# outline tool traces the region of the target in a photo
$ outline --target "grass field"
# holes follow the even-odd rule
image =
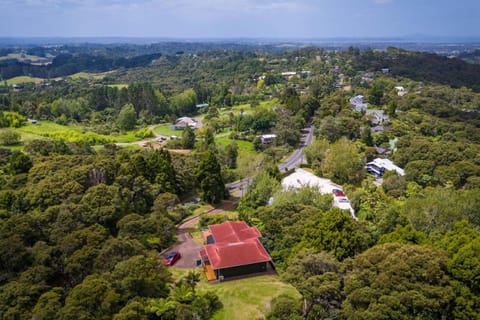
[[[18,77],[11,78],[6,80],[7,85],[19,84],[32,83],[38,84],[48,79],[26,76],[16,76]],[[69,76],[56,78],[53,80],[58,80],[69,77],[75,80],[78,79],[89,79],[100,80],[104,78],[108,73],[96,73],[78,72],[80,73],[73,74]],[[120,88],[128,86],[123,84],[116,85],[111,85]]]
[[[174,135],[177,136],[181,136],[183,131],[181,130],[174,130],[170,129],[170,123],[166,123],[168,124],[163,124],[157,125],[152,128],[153,133],[157,135],[170,136]]]
[[[128,84],[109,84],[108,86],[110,87],[119,89],[128,88]]]
[[[223,136],[219,137],[217,136],[215,139],[215,143],[220,146],[225,146],[229,144],[234,141],[236,142],[238,146],[238,150],[239,154],[255,154],[256,152],[253,147],[253,143],[248,141],[238,140],[233,140]]]
[[[198,291],[214,291],[219,297],[223,305],[223,309],[217,312],[213,318],[215,320],[234,320],[257,319],[262,319],[263,317],[270,308],[270,301],[281,294],[285,294],[300,299],[300,295],[294,287],[281,281],[279,277],[275,275],[271,275],[259,276],[213,284],[207,282],[202,268],[197,268],[197,272],[201,273],[201,280],[198,286]],[[187,269],[178,269],[172,268],[171,270],[176,281],[185,275],[191,270]]]
[[[5,60],[12,59],[16,59],[21,62],[26,62],[24,61],[29,60],[31,64],[36,64],[41,65],[50,63],[45,61],[45,58],[33,55],[24,54],[18,53],[10,53],[9,55],[3,56],[0,57],[0,61]]]
[[[40,83],[46,79],[36,78],[37,77],[24,76],[19,76],[17,77],[16,77],[6,80],[8,86],[9,85],[18,84],[33,83],[37,84]]]
[[[118,142],[127,143],[140,140],[134,135],[135,131],[131,131],[121,134],[104,135],[95,133],[79,125],[61,125],[51,121],[40,121],[36,124],[29,124],[17,129],[21,134],[22,141],[27,142],[36,139],[49,138],[68,141],[69,142],[74,142],[87,141],[92,144],[103,144],[109,142]]]
[[[104,78],[108,73],[109,72],[101,73],[92,73],[84,72],[81,72],[73,74],[69,76],[67,76],[73,79],[81,79],[79,78],[89,79],[100,80]]]

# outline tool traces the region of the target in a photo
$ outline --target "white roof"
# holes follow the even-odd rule
[[[296,168],[295,172],[284,178],[281,183],[284,190],[292,188],[313,187],[317,187],[322,194],[331,194],[333,191],[333,189],[337,189],[342,190],[342,187],[333,183],[330,179],[321,178],[309,172],[302,169]]]
[[[191,124],[192,123],[196,123],[196,120],[192,118],[188,117],[181,117],[176,120],[176,123],[187,123]]]
[[[349,199],[346,197],[338,197],[334,196],[333,205],[333,206],[338,208],[342,210],[348,210],[353,218],[356,219],[357,219],[355,215],[354,216],[354,211],[352,207],[351,206]]]
[[[277,135],[275,134],[265,134],[260,136],[262,137],[260,138],[265,139],[272,139],[277,137]]]
[[[333,206],[339,208],[343,210],[348,210],[353,219],[357,220],[353,208],[352,208],[348,199],[346,196],[340,197],[333,196],[333,190],[339,190],[343,191],[341,186],[334,183],[330,179],[321,178],[309,172],[302,169],[296,168],[295,172],[284,178],[281,183],[284,190],[300,188],[305,187],[314,187],[318,188],[319,192],[323,194],[332,194],[333,198]]]
[[[388,159],[376,158],[371,162],[367,163],[367,167],[369,164],[373,164],[381,168],[385,168],[385,170],[390,171],[396,171],[398,175],[403,176],[405,175],[405,173],[403,169],[395,165],[392,161]]]

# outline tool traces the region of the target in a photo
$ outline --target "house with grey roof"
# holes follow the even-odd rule
[[[357,95],[357,96],[350,98],[349,101],[353,106],[353,110],[357,112],[360,112],[367,109],[368,108],[368,104],[365,101],[365,97],[362,95]]]
[[[384,110],[374,109],[367,109],[365,115],[366,119],[373,125],[380,125],[385,123],[389,121],[389,117]]]

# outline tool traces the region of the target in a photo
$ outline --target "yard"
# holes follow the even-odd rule
[[[201,274],[201,281],[198,286],[200,291],[207,290],[215,292],[219,297],[223,305],[223,309],[216,313],[213,320],[233,320],[256,319],[261,319],[270,308],[270,301],[274,298],[282,294],[286,294],[300,299],[300,295],[294,287],[281,281],[279,277],[275,275],[267,275],[222,282],[215,284],[209,284],[206,280],[201,267],[196,270]],[[187,274],[191,270],[179,269],[171,269],[176,280]]]
[[[179,137],[182,135],[183,131],[181,130],[176,130],[170,129],[170,127],[171,123],[164,123],[166,124],[161,124],[153,126],[152,129],[152,130],[155,135],[172,136],[172,135],[179,136]]]

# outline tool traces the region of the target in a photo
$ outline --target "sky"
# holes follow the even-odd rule
[[[191,38],[320,38],[343,37],[355,38],[364,37],[395,37],[417,35],[461,37],[480,37],[480,0],[0,0],[0,37],[134,37]]]

